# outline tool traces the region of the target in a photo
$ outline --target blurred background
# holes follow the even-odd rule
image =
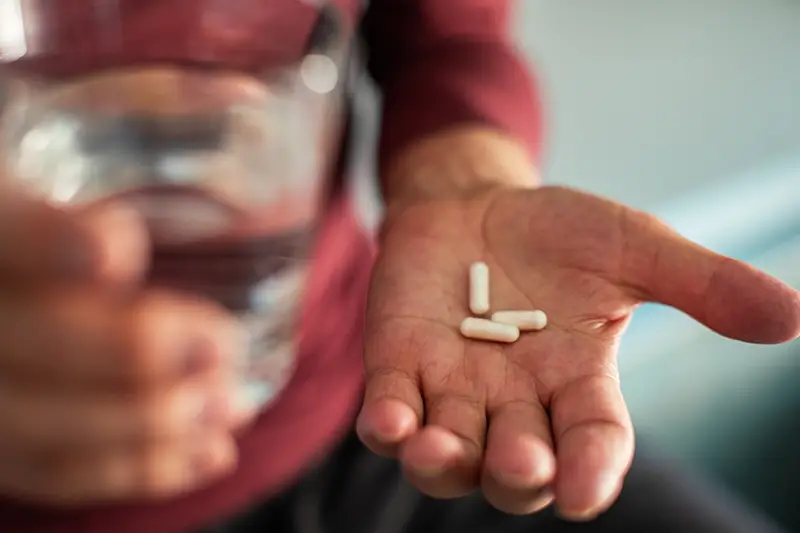
[[[668,2],[612,0],[521,0],[517,28],[520,43],[534,64],[544,92],[547,127],[544,173],[546,181],[584,188],[659,215],[685,235],[712,249],[748,261],[800,289],[800,0],[672,0]],[[725,484],[732,491],[771,514],[791,530],[800,532],[800,342],[777,347],[751,346],[722,339],[675,312],[650,305],[638,312],[624,341],[620,360],[624,387],[641,441]],[[369,156],[376,115],[374,98],[360,99],[364,152],[355,156],[361,182],[358,191],[366,220],[373,224],[379,215],[374,192],[367,184],[374,168]]]

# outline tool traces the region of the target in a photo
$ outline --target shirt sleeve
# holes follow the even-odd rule
[[[384,103],[379,157],[381,170],[407,145],[422,136],[460,124],[487,125],[506,132],[525,144],[534,160],[538,160],[541,142],[541,117],[538,95],[532,72],[514,45],[510,25],[513,0],[372,0],[364,19],[362,30],[369,52],[368,69],[383,93]]]

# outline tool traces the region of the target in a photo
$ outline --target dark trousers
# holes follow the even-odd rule
[[[570,533],[780,533],[780,529],[764,517],[746,508],[731,498],[659,460],[651,460],[638,456],[628,477],[621,498],[610,511],[590,523],[578,524],[561,521],[551,509],[527,517],[512,517],[496,511],[487,504],[478,493],[458,500],[438,501],[423,496],[405,482],[396,462],[373,456],[353,435],[320,467],[295,487],[278,498],[203,533]]]

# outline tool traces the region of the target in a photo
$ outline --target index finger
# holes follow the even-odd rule
[[[244,336],[237,321],[223,309],[213,304],[188,295],[153,289],[137,296],[131,302],[108,298],[99,291],[59,291],[17,301],[6,299],[0,300],[0,338],[4,344],[0,356],[0,374],[51,386],[57,385],[146,388],[165,384],[200,370],[213,369],[232,371],[242,355]]]
[[[66,210],[19,192],[5,189],[0,196],[0,274],[7,279],[21,280],[68,279],[96,279],[125,280],[139,276],[146,268],[149,256],[147,230],[136,210],[120,204],[107,204],[97,208],[84,210]]]

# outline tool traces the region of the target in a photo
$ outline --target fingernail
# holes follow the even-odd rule
[[[543,510],[551,505],[555,499],[555,495],[552,489],[542,489],[542,490],[536,500],[538,503],[531,512],[538,512]]]
[[[594,517],[594,515],[590,513],[565,513],[556,506],[555,512],[556,516],[562,520],[569,522],[587,522],[591,521]]]
[[[589,522],[595,520],[601,513],[602,506],[598,506],[590,509],[581,511],[566,513],[561,510],[557,507],[555,513],[560,519],[572,522]]]
[[[570,513],[564,513],[560,509],[556,509],[556,515],[563,519],[575,522],[586,522],[594,520],[608,508],[612,505],[622,482],[619,475],[612,471],[602,473],[599,478],[597,494],[599,503],[587,509]]]
[[[615,497],[620,487],[621,482],[620,475],[615,472],[606,472],[601,476],[599,484],[599,492],[601,504],[599,507],[603,509],[610,505]]]
[[[556,515],[565,520],[573,522],[589,522],[595,520],[601,513],[604,507],[599,505],[587,509],[566,513],[557,508],[556,511]]]
[[[556,503],[554,510],[555,516],[564,521],[573,522],[587,522],[592,520],[595,516],[594,511],[588,510],[573,512],[566,512]]]

